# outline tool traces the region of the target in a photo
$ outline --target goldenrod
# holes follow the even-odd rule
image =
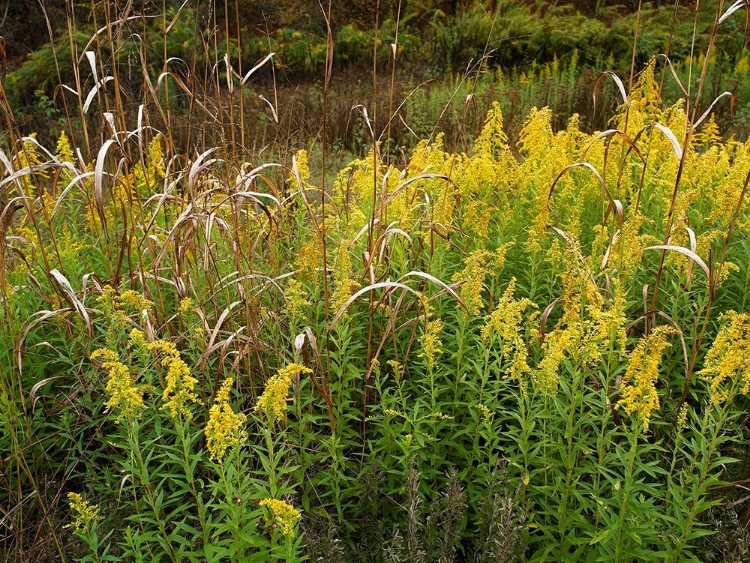
[[[120,361],[119,355],[112,350],[104,348],[96,350],[90,355],[92,360],[100,359],[104,360],[101,368],[108,372],[108,380],[106,386],[106,391],[109,397],[105,405],[108,411],[120,409],[115,421],[119,422],[123,419],[131,420],[138,417],[141,412],[145,407],[143,398],[144,388],[135,384],[135,379],[128,367]]]
[[[77,532],[81,532],[85,533],[89,532],[93,523],[102,520],[99,507],[82,498],[78,493],[71,492],[67,495],[70,508],[73,513],[73,521],[65,527]]]
[[[723,324],[706,356],[704,367],[699,373],[700,377],[709,382],[711,393],[711,403],[723,402],[730,398],[734,385],[739,384],[739,392],[746,395],[750,390],[750,314],[731,311],[726,313],[721,317]]]
[[[260,506],[265,507],[269,509],[276,524],[284,535],[288,537],[295,537],[295,527],[301,516],[300,511],[288,503],[281,500],[267,498],[260,501]]]
[[[162,393],[163,409],[169,410],[171,417],[185,416],[189,420],[192,416],[187,406],[190,402],[201,403],[195,392],[196,379],[190,375],[190,369],[182,359],[174,343],[162,340],[158,340],[148,345],[151,350],[163,353],[165,357],[161,360],[161,365],[167,369],[166,384]]]
[[[433,368],[437,357],[442,351],[442,343],[439,337],[444,324],[441,319],[427,321],[424,331],[420,339],[423,351],[419,356],[425,358],[429,367]]]
[[[300,374],[312,373],[312,370],[304,366],[293,363],[281,369],[267,381],[263,394],[259,397],[255,406],[255,412],[265,416],[271,425],[277,419],[286,419],[286,415],[288,407],[286,400],[293,377]]]
[[[576,325],[563,329],[557,329],[547,335],[543,347],[544,354],[543,358],[533,373],[534,382],[541,388],[551,391],[556,391],[559,383],[559,368],[560,364],[571,347],[575,346],[580,339],[580,331]]]
[[[482,291],[485,278],[490,271],[488,264],[491,258],[496,258],[488,251],[481,249],[473,252],[465,259],[465,266],[463,270],[454,274],[451,280],[455,283],[462,283],[460,291],[463,300],[470,315],[476,315],[480,312],[483,305]]]
[[[241,446],[247,438],[247,434],[243,427],[246,421],[246,415],[234,412],[229,402],[229,397],[233,383],[233,378],[229,377],[223,382],[216,396],[214,403],[210,409],[208,421],[205,428],[206,444],[211,459],[221,460],[228,449]]]
[[[658,380],[662,351],[670,346],[667,337],[678,332],[674,328],[666,326],[658,326],[648,336],[640,340],[630,355],[629,362],[621,383],[622,396],[616,405],[623,408],[627,414],[635,414],[643,424],[643,430],[648,431],[650,420],[653,412],[659,410],[660,404],[656,384]]]
[[[506,341],[512,341],[519,332],[521,323],[523,319],[523,312],[528,308],[537,306],[528,299],[515,300],[514,296],[516,284],[516,278],[512,278],[504,293],[498,301],[495,309],[490,315],[486,317],[486,323],[481,332],[481,338],[487,341],[493,334]]]
[[[181,299],[179,303],[178,310],[180,314],[184,315],[193,311],[195,306],[193,299],[189,297],[184,297],[186,298]]]
[[[290,279],[286,290],[284,293],[286,299],[285,306],[285,310],[290,319],[297,320],[301,318],[305,309],[311,304],[307,299],[308,293],[299,281],[294,278]]]

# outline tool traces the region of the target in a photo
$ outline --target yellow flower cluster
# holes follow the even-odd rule
[[[738,390],[743,394],[750,392],[750,313],[739,313],[731,311],[722,316],[723,325],[706,356],[704,367],[699,373],[700,377],[709,382],[711,393],[711,403],[718,403],[726,401]]]
[[[340,310],[353,294],[360,288],[360,284],[350,278],[345,278],[335,283],[335,287],[331,297],[331,307],[334,312]]]
[[[486,319],[486,323],[481,332],[481,336],[484,341],[488,341],[494,336],[499,337],[503,342],[502,352],[504,356],[512,358],[509,373],[511,378],[522,384],[524,375],[532,371],[527,362],[528,353],[523,339],[521,326],[524,311],[529,308],[536,308],[535,304],[527,298],[516,300],[514,296],[516,284],[516,278],[512,279],[499,301],[495,309]]]
[[[135,384],[135,379],[128,367],[120,361],[119,355],[112,350],[104,348],[93,351],[91,355],[92,360],[100,359],[104,361],[101,367],[108,372],[108,380],[106,386],[106,391],[109,397],[105,405],[108,411],[120,409],[115,421],[119,422],[124,419],[129,421],[135,419],[145,407],[143,398],[144,388]]]
[[[482,418],[485,422],[492,422],[492,413],[489,408],[485,405],[481,403],[476,405],[477,411],[481,414]]]
[[[268,508],[272,514],[274,521],[284,535],[291,538],[295,536],[295,526],[300,519],[301,515],[298,509],[286,502],[280,500],[267,498],[260,501],[260,506]]]
[[[656,328],[646,337],[640,340],[630,355],[627,368],[621,383],[621,390],[622,396],[617,405],[625,410],[629,415],[634,413],[643,424],[643,430],[648,431],[649,423],[653,412],[658,410],[660,406],[656,385],[659,375],[659,367],[663,350],[670,346],[667,337],[678,332],[673,327],[661,326]]]
[[[290,319],[298,320],[298,319],[302,318],[305,308],[311,304],[307,299],[308,294],[300,282],[295,279],[290,279],[286,290],[284,294],[286,298],[285,309],[286,313]]]
[[[188,314],[194,310],[195,306],[193,299],[189,297],[186,297],[180,300],[178,308],[178,312],[182,315]]]
[[[513,341],[518,336],[523,318],[523,312],[528,308],[535,308],[536,306],[533,302],[525,298],[517,301],[514,297],[516,285],[516,278],[512,278],[508,286],[497,304],[496,308],[490,315],[486,317],[486,323],[481,332],[482,339],[486,341],[494,335],[507,342]]]
[[[73,521],[66,527],[76,532],[80,532],[87,533],[90,529],[92,524],[102,519],[99,507],[90,503],[82,498],[80,494],[72,492],[67,495],[69,502],[70,508],[73,513]]]
[[[137,312],[145,310],[149,312],[153,310],[153,302],[147,299],[140,293],[133,290],[125,290],[119,297],[119,302],[122,307],[131,309]]]
[[[241,446],[247,438],[247,433],[243,429],[247,416],[241,413],[234,413],[229,401],[229,397],[233,383],[233,378],[229,377],[223,382],[216,396],[215,401],[210,409],[208,421],[205,430],[206,444],[211,459],[220,460],[225,456],[227,449]]]
[[[286,419],[286,415],[288,406],[286,401],[293,378],[300,374],[311,374],[312,370],[304,366],[293,363],[281,369],[267,381],[263,394],[259,397],[255,406],[255,412],[262,415],[265,415],[271,424],[277,419]]]
[[[338,311],[346,302],[359,288],[359,284],[351,278],[351,253],[352,243],[346,239],[342,239],[339,245],[334,264],[334,290],[331,299],[331,304],[333,311]]]
[[[169,410],[171,417],[185,416],[189,420],[192,416],[187,406],[190,402],[201,403],[195,392],[196,379],[190,375],[190,369],[181,358],[179,352],[174,343],[163,340],[159,340],[148,344],[149,349],[164,354],[161,365],[167,369],[166,384],[162,393],[163,409]]]
[[[139,314],[145,311],[149,314],[153,309],[153,302],[144,297],[142,294],[133,290],[128,290],[119,295],[115,289],[107,285],[102,289],[102,293],[97,299],[97,304],[104,314],[110,321],[110,328],[107,342],[110,347],[116,347],[117,343],[116,339],[117,331],[128,327],[128,314],[137,313]]]
[[[149,351],[148,343],[144,332],[136,328],[135,328],[130,331],[129,335],[130,345],[139,351]]]
[[[317,270],[323,266],[323,260],[322,243],[317,235],[313,235],[311,239],[303,244],[299,250],[295,265],[297,270],[300,275],[307,279],[315,279]]]
[[[575,326],[562,329],[558,329],[547,335],[543,347],[544,355],[533,374],[534,382],[541,388],[551,391],[556,391],[559,383],[559,368],[560,364],[571,347],[575,345],[580,339],[580,331]]]
[[[486,275],[490,273],[489,262],[492,258],[497,258],[492,252],[481,249],[473,252],[465,259],[465,266],[463,270],[454,274],[451,280],[455,283],[462,283],[461,290],[461,296],[465,303],[467,310],[470,315],[478,315],[483,306],[482,289]]]
[[[424,331],[420,339],[423,350],[420,356],[425,358],[429,367],[433,369],[437,356],[442,353],[442,343],[439,337],[444,325],[443,320],[437,319],[435,320],[427,321]]]
[[[676,427],[679,432],[683,431],[687,426],[688,412],[688,407],[687,403],[683,403],[679,409],[676,418]]]
[[[164,179],[166,175],[166,168],[164,160],[164,155],[162,145],[162,136],[158,133],[150,142],[148,148],[148,164],[147,169],[148,179],[152,185]]]
[[[74,153],[72,148],[68,137],[64,130],[60,134],[56,147],[55,156],[62,162],[74,163]]]
[[[297,169],[299,173],[299,177],[302,182],[302,186],[300,186],[297,176],[294,172],[289,176],[288,181],[292,189],[299,190],[304,186],[305,188],[309,187],[309,181],[311,176],[309,168],[307,151],[303,149],[296,152],[295,158]]]

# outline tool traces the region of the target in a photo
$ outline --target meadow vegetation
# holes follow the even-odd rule
[[[483,57],[455,82],[441,112],[454,112],[451,131],[406,113],[393,79],[398,53],[369,79],[375,89],[385,81],[385,103],[361,106],[351,113],[360,133],[359,156],[347,158],[331,144],[334,29],[326,27],[320,95],[321,121],[309,151],[284,145],[284,104],[249,93],[255,73],[278,71],[267,51],[245,69],[234,55],[210,59],[222,71],[196,77],[164,69],[151,79],[145,43],[128,44],[143,83],[134,104],[125,59],[114,58],[118,14],[80,51],[69,33],[74,81],[52,144],[22,130],[4,90],[1,99],[10,143],[0,151],[0,554],[6,561],[161,562],[285,562],[745,561],[750,553],[748,524],[750,349],[749,140],[723,134],[714,116],[733,101],[728,94],[711,95],[707,81],[725,25],[745,15],[743,1],[709,9],[712,29],[678,65],[664,56],[633,64],[629,75],[601,74],[589,84],[606,125],[597,131],[569,106],[556,116],[558,97],[541,106],[489,100],[506,76]],[[576,82],[577,60],[517,71],[517,80]],[[252,149],[247,130],[266,126],[269,136]],[[392,132],[398,119],[415,141],[400,145]],[[251,102],[264,108],[264,122],[246,122]],[[170,47],[169,19],[163,18],[163,47]],[[480,97],[487,107],[473,119]],[[508,114],[519,126],[508,134]]]

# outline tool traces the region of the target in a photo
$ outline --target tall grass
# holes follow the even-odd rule
[[[750,342],[747,186],[750,181],[750,143],[721,137],[712,115],[729,97],[704,100],[712,51],[724,20],[741,17],[720,3],[704,54],[686,62],[691,81],[672,83],[686,98],[666,105],[661,86],[678,76],[659,56],[625,82],[614,73],[594,82],[599,101],[607,84],[618,103],[605,132],[585,133],[577,115],[558,128],[551,108],[531,108],[514,138],[507,136],[502,102],[491,105],[474,135],[467,118],[484,67],[474,67],[454,88],[457,130],[451,138],[407,115],[391,79],[389,110],[358,107],[367,153],[342,165],[330,154],[331,64],[323,78],[320,159],[284,147],[283,108],[274,97],[255,98],[250,91],[254,73],[273,68],[270,54],[251,68],[240,67],[219,35],[207,33],[191,61],[169,60],[170,39],[181,13],[163,13],[161,63],[124,29],[147,21],[141,13],[95,12],[101,31],[79,52],[73,17],[67,34],[76,75],[65,117],[72,130],[49,148],[19,130],[8,107],[4,114],[13,145],[1,154],[0,264],[3,326],[0,362],[0,524],[3,557],[12,561],[600,561],[742,560],[748,544],[741,486],[748,481],[746,446]],[[245,105],[261,103],[278,161],[264,160],[263,148],[246,146]],[[128,99],[126,70],[111,53],[130,48],[142,68],[162,64],[156,81],[143,72],[143,99]],[[400,152],[388,132],[398,118],[422,140]],[[386,69],[374,64],[372,100],[399,65],[397,43]],[[326,60],[336,51],[329,27]],[[226,30],[238,22],[213,20]],[[734,541],[712,542],[714,532]],[[550,90],[550,104],[565,104]]]

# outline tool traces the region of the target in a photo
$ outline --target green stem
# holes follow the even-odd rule
[[[136,427],[135,421],[131,421],[128,427],[129,437],[132,445],[131,452],[135,455],[140,474],[140,480],[145,490],[147,502],[154,515],[154,519],[158,527],[164,541],[164,545],[169,557],[174,563],[178,563],[177,559],[171,545],[171,542],[166,531],[165,525],[157,508],[156,501],[153,495],[153,488],[150,482],[148,470],[143,458]]]
[[[190,461],[190,455],[187,440],[185,433],[185,421],[179,420],[176,424],[178,428],[181,442],[183,459],[185,466],[185,472],[191,492],[196,502],[198,510],[198,516],[203,538],[203,542],[204,548],[210,545],[210,540],[208,535],[208,531],[205,518],[205,508],[201,497],[196,488],[194,475],[192,465]]]
[[[700,498],[706,493],[706,484],[714,455],[716,451],[718,438],[723,428],[730,400],[726,400],[714,423],[710,441],[708,447],[700,465],[700,472],[697,482],[692,488],[689,512],[681,527],[680,533],[670,560],[673,563],[677,562],[688,540],[688,536],[698,514],[698,508],[700,504]],[[704,435],[710,423],[709,416],[711,409],[710,407],[705,410],[700,433]]]
[[[633,484],[633,476],[635,469],[635,463],[637,456],[637,450],[638,440],[641,429],[641,423],[637,422],[634,431],[631,436],[631,445],[628,460],[627,469],[623,486],[623,494],[620,509],[618,516],[618,522],[615,541],[614,563],[618,563],[621,559],[622,555],[622,549],[623,531],[625,524],[625,520],[628,513],[628,505]]]
[[[237,514],[236,505],[234,499],[233,490],[231,486],[224,467],[224,461],[219,466],[219,471],[226,498],[227,505],[229,512],[232,528],[231,528],[233,540],[235,545],[235,555],[238,563],[243,563],[244,559],[244,552],[242,548],[242,542],[239,534],[242,527]]]

